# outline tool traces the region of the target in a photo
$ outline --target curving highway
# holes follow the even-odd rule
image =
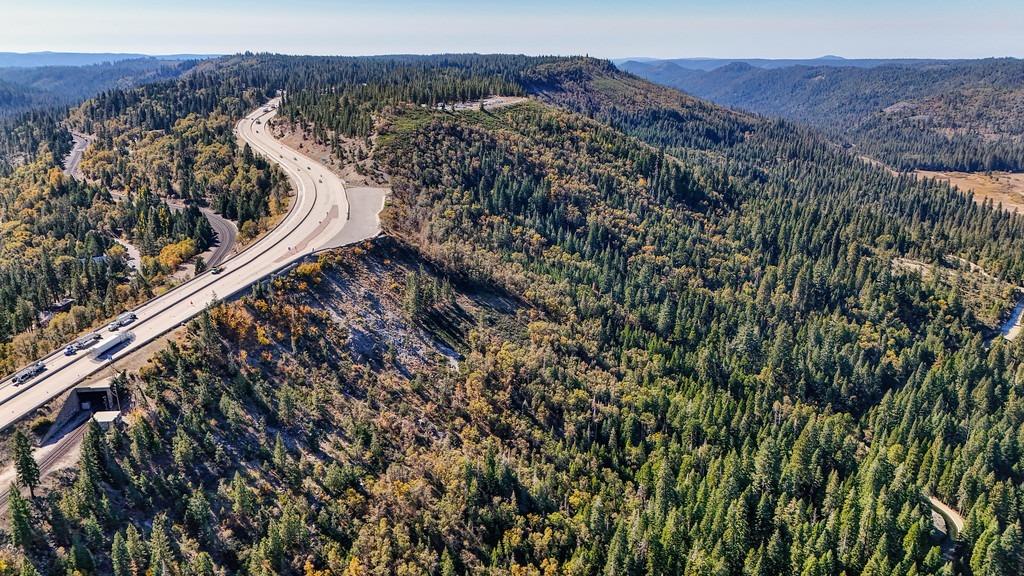
[[[16,387],[9,376],[0,382],[0,429],[4,429],[35,409],[74,386],[112,360],[124,356],[194,317],[213,301],[234,295],[263,278],[319,250],[338,247],[376,236],[381,231],[378,216],[384,204],[384,190],[362,189],[350,198],[341,179],[324,166],[301,153],[278,142],[265,128],[266,122],[276,114],[278,98],[241,119],[236,128],[237,134],[256,152],[274,161],[289,175],[297,194],[289,212],[276,227],[248,248],[223,263],[223,271],[217,275],[209,271],[134,309],[139,319],[119,331],[132,333],[131,341],[116,348],[105,358],[99,359],[88,349],[71,356],[57,350],[41,360],[46,370],[26,383]],[[92,348],[100,348],[119,334],[103,329],[103,339]]]

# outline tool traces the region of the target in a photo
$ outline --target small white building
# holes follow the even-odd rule
[[[108,430],[120,421],[121,417],[121,411],[101,411],[94,413],[93,418],[100,426],[104,431]]]

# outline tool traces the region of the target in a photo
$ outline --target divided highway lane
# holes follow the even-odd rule
[[[289,174],[295,187],[296,197],[289,212],[279,225],[247,249],[225,262],[222,274],[207,272],[135,309],[138,320],[120,330],[133,332],[134,339],[112,353],[115,359],[135,350],[198,314],[215,299],[228,297],[246,288],[266,276],[320,249],[338,246],[340,237],[350,244],[379,234],[378,213],[383,206],[382,197],[358,197],[359,205],[351,208],[343,182],[324,166],[275,140],[264,127],[276,111],[277,99],[246,116],[237,126],[238,135],[256,152],[270,158]],[[0,429],[5,428],[36,408],[69,389],[106,364],[85,350],[74,356],[64,356],[59,350],[43,359],[47,370],[28,383],[15,388],[9,378],[0,383]],[[348,233],[349,214],[369,221],[353,222],[355,234]],[[104,339],[96,347],[116,335],[104,329]]]

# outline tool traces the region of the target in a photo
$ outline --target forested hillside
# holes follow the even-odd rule
[[[840,137],[843,141],[856,146],[856,151],[884,162],[899,170],[925,169],[974,171],[981,170],[1024,170],[1024,61],[1009,58],[971,61],[898,63],[867,68],[823,65],[764,68],[738,63],[708,71],[687,69],[670,62],[624,62],[623,69],[649,79],[728,106],[803,122]]]
[[[157,355],[151,367],[117,385],[134,406],[122,431],[87,433],[81,463],[36,496],[12,500],[8,565],[27,573],[168,574],[844,574],[1018,574],[1022,572],[1024,346],[985,339],[991,309],[1010,306],[963,292],[965,283],[906,271],[896,260],[934,264],[960,258],[1015,286],[1024,278],[1024,220],[941,185],[871,167],[810,130],[723,109],[625,74],[599,60],[480,56],[344,59],[244,55],[204,64],[180,82],[109,94],[84,108],[82,120],[111,141],[99,148],[120,155],[117,137],[151,152],[150,162],[181,157],[146,146],[146,125],[164,135],[198,130],[216,142],[217,127],[280,88],[288,88],[281,121],[305,124],[322,143],[335,146],[342,136],[368,139],[376,169],[388,174],[393,191],[383,217],[390,238],[325,256],[243,299],[214,309],[190,326],[188,340]],[[960,559],[948,561],[931,535],[928,494],[964,512],[967,520]],[[506,90],[533,98],[507,108],[453,112],[439,105]],[[119,156],[95,175],[108,183],[144,180],[148,172]],[[183,180],[168,175],[158,193],[183,194]]]
[[[62,158],[71,149],[72,141],[71,135],[66,126],[62,123],[66,114],[58,110],[50,109],[46,110],[35,110],[7,119],[0,119],[0,175],[6,175],[15,167],[29,160],[44,146],[47,152],[53,154],[55,159]]]

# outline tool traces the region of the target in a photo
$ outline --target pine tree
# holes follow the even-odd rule
[[[33,538],[33,530],[31,524],[31,518],[28,503],[22,496],[18,488],[12,486],[9,491],[8,507],[10,512],[11,520],[11,528],[12,540],[15,545],[27,549],[31,543]]]
[[[456,570],[454,562],[446,546],[442,553],[441,560],[441,576],[456,576]]]
[[[30,492],[30,496],[34,499],[34,488],[38,485],[40,478],[40,473],[38,465],[33,457],[30,443],[28,438],[20,428],[16,430],[13,441],[13,452],[18,483],[23,486],[28,488]]]
[[[167,530],[166,524],[167,520],[165,515],[161,513],[154,518],[153,527],[151,533],[149,546],[150,550],[150,566],[153,576],[167,576],[174,574],[173,567],[173,560],[170,537]]]
[[[131,560],[127,546],[120,530],[114,534],[111,552],[111,564],[114,576],[129,576],[131,573]]]
[[[280,433],[278,433],[275,438],[275,442],[272,453],[272,462],[279,473],[283,474],[288,471],[289,467],[288,453]]]
[[[95,419],[90,419],[86,427],[86,431],[83,439],[81,461],[84,473],[88,474],[95,482],[99,480],[104,469],[105,449],[105,440],[103,431]]]
[[[19,570],[19,576],[40,576],[39,572],[31,562],[27,559],[22,559]]]
[[[133,524],[129,524],[125,532],[125,543],[129,561],[129,573],[135,575],[143,573],[148,565],[148,558],[149,554],[148,547],[142,536],[138,530]]]

